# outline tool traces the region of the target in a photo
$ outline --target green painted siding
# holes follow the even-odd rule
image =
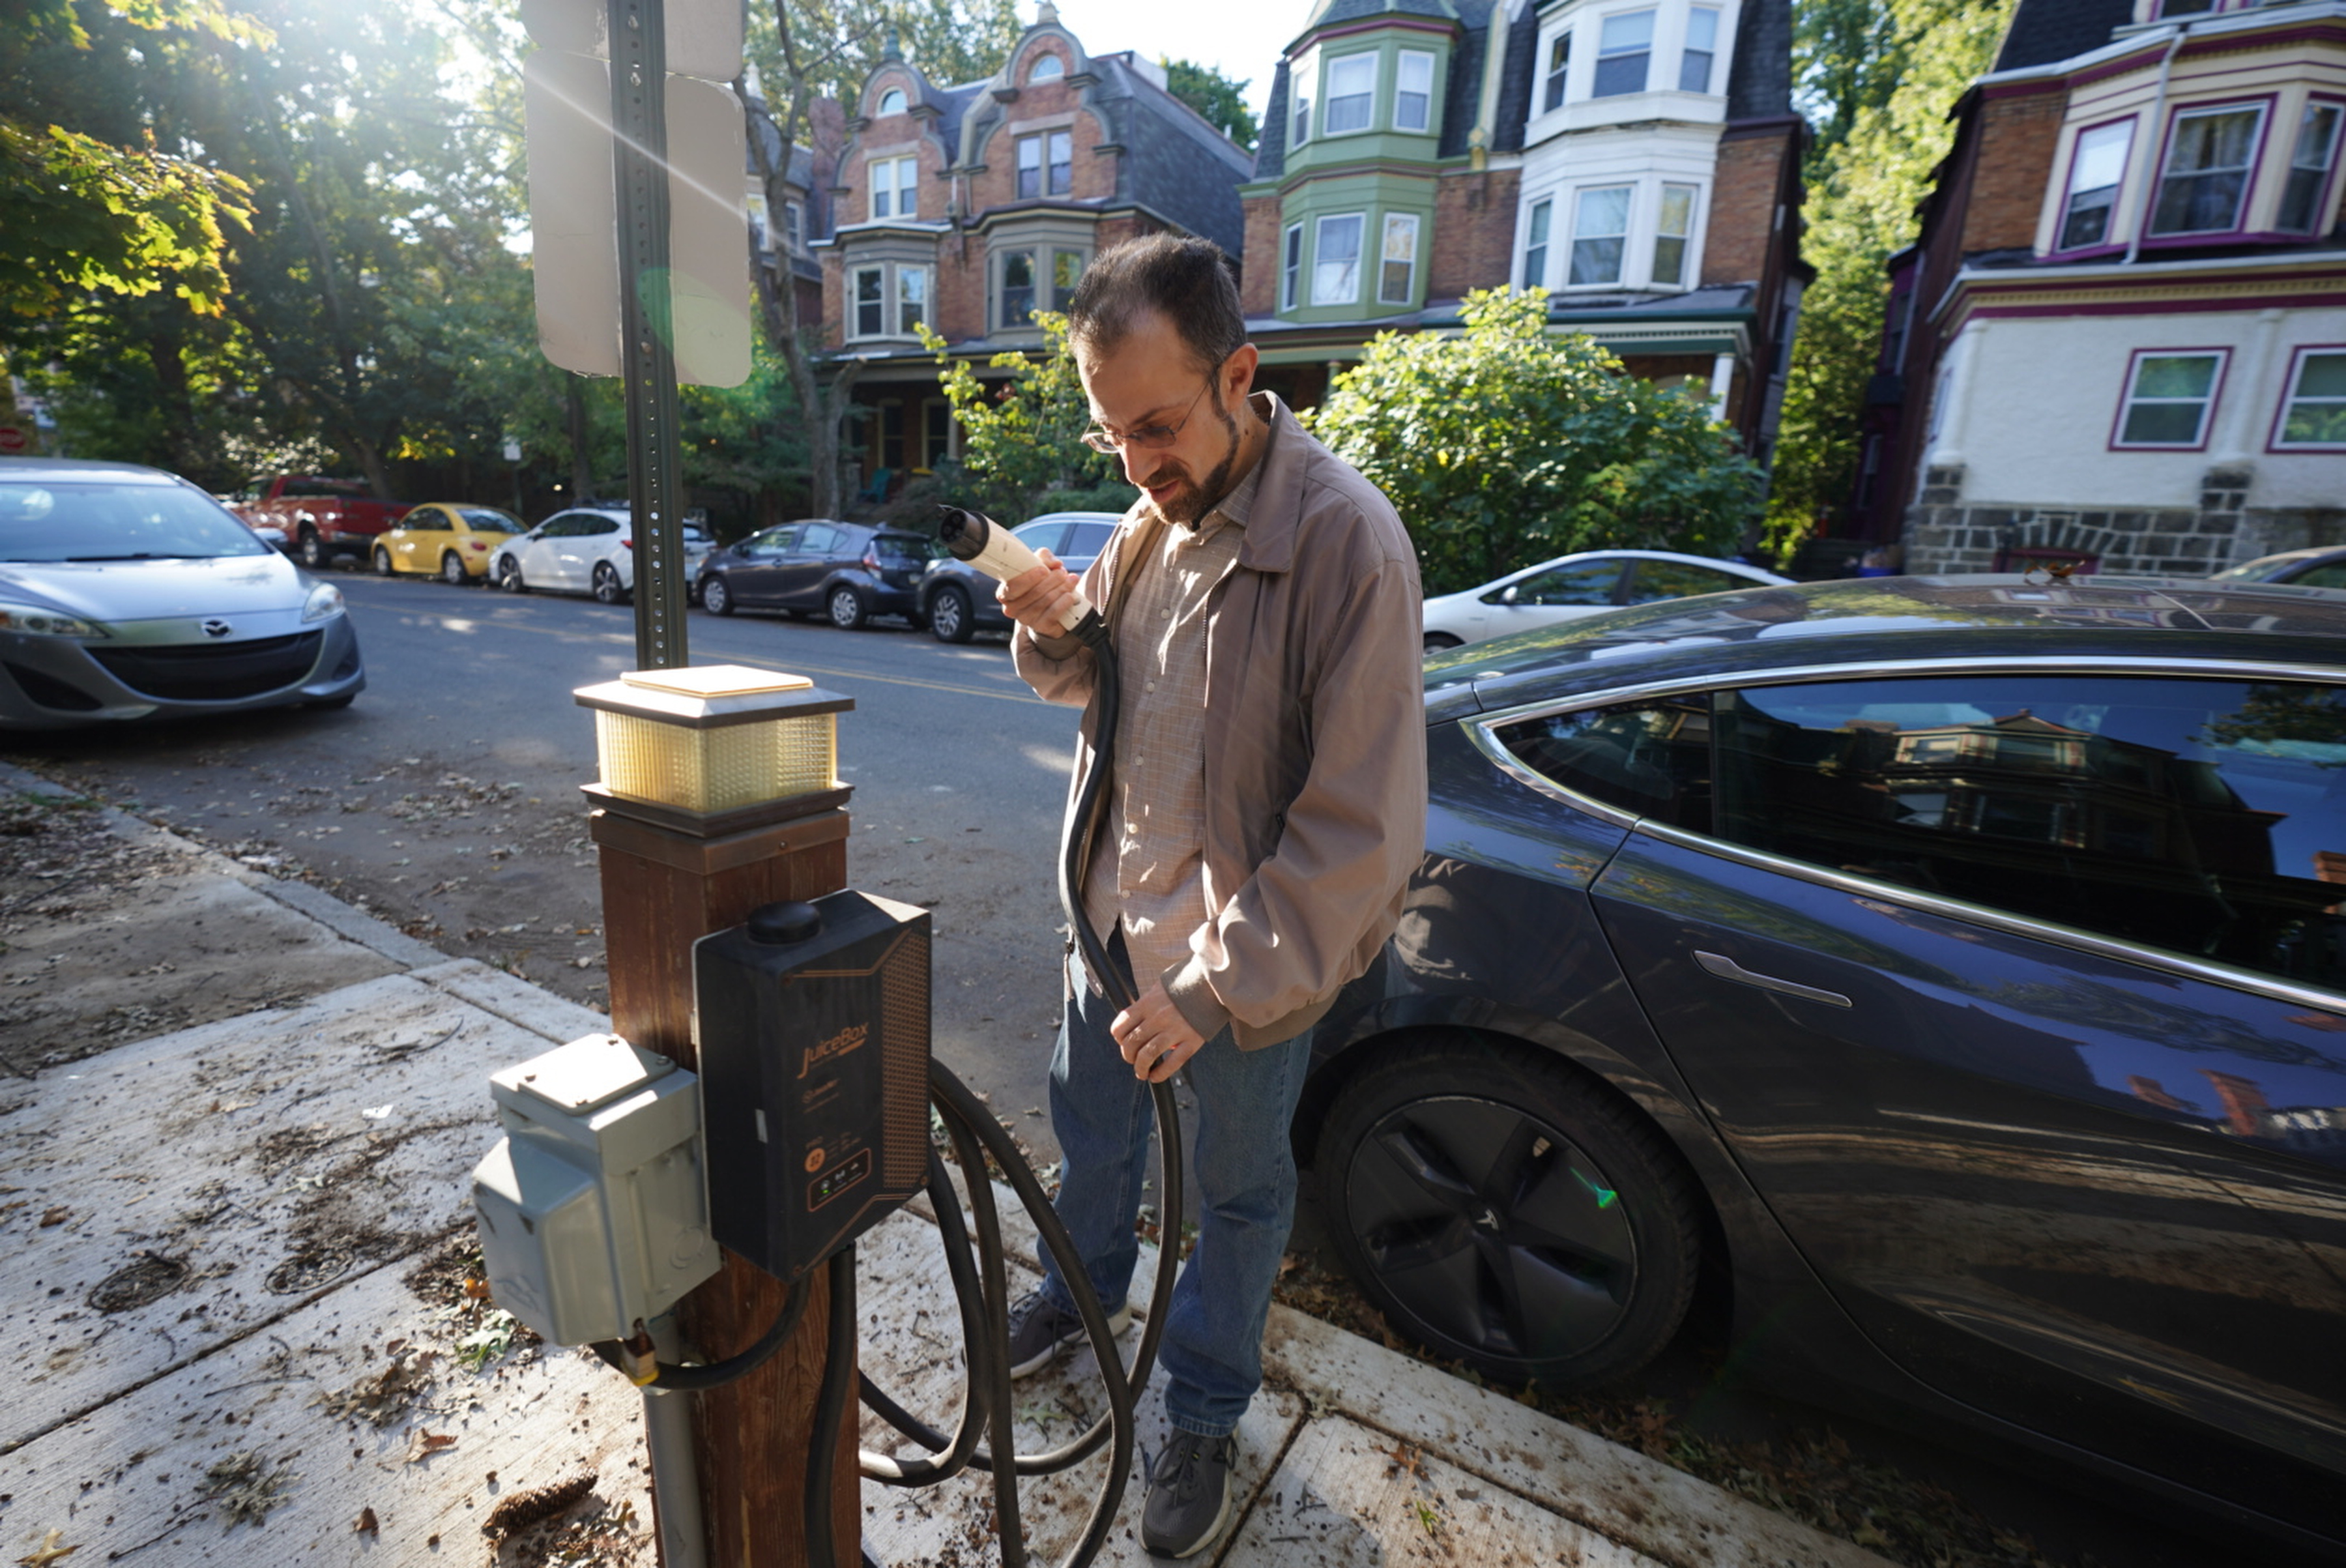
[[[1306,182],[1292,190],[1283,204],[1280,227],[1283,263],[1286,229],[1300,223],[1302,229],[1301,267],[1295,307],[1278,311],[1280,318],[1301,323],[1360,321],[1414,311],[1423,306],[1433,235],[1434,185],[1432,170],[1423,175],[1381,172],[1331,177]],[[1388,217],[1415,221],[1405,279],[1387,276],[1382,264]],[[1387,300],[1381,297],[1390,290],[1405,297]],[[1341,297],[1349,274],[1349,297]]]

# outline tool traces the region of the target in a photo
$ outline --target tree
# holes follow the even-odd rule
[[[87,290],[132,297],[169,288],[190,310],[217,313],[226,290],[227,231],[250,217],[249,189],[236,176],[165,144],[174,117],[141,114],[153,101],[87,91],[97,66],[162,65],[214,43],[260,46],[270,34],[250,17],[231,14],[212,0],[131,0],[111,8],[66,0],[35,0],[0,13],[0,308],[26,318],[55,311]]]
[[[1896,41],[1882,50],[1898,63],[1892,72],[1826,63],[1850,84],[1851,116],[1846,137],[1810,165],[1802,250],[1819,275],[1806,292],[1789,370],[1768,508],[1769,544],[1787,555],[1807,535],[1819,514],[1846,506],[1855,485],[1862,443],[1859,423],[1868,383],[1878,362],[1888,288],[1886,260],[1917,236],[1915,209],[1953,137],[1948,113],[1973,79],[1988,67],[2014,0],[1832,0],[1832,12],[1865,10]],[[1804,83],[1820,66],[1811,60],[1798,66]],[[1845,40],[1864,32],[1852,21],[1840,36]]]
[[[983,513],[1006,519],[1022,519],[1043,508],[1046,493],[1078,492],[1073,499],[1099,503],[1104,489],[1119,493],[1127,504],[1134,493],[1123,484],[1115,458],[1094,451],[1080,439],[1091,424],[1089,407],[1067,340],[1067,319],[1061,313],[1039,311],[1034,315],[1046,338],[1038,356],[1015,350],[998,353],[988,362],[1005,378],[991,383],[981,381],[965,359],[954,359],[945,341],[924,325],[922,339],[941,366],[943,387],[963,432],[962,475],[954,498]]]
[[[1243,97],[1248,81],[1233,81],[1214,67],[1185,60],[1164,60],[1169,91],[1240,148],[1250,152],[1254,151],[1260,132],[1260,124]]]
[[[1339,375],[1310,422],[1316,434],[1389,495],[1416,543],[1427,593],[1454,592],[1559,553],[1596,547],[1658,547],[1715,552],[1730,546],[1753,516],[1760,472],[1738,453],[1735,438],[1696,398],[1627,375],[1619,359],[1581,334],[1555,334],[1547,329],[1547,290],[1472,292],[1462,304],[1463,335],[1379,333],[1357,365]]]

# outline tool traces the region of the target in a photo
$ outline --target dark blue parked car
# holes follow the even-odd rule
[[[712,614],[729,615],[741,608],[776,608],[798,615],[821,615],[841,629],[861,628],[873,615],[895,615],[918,622],[917,585],[936,545],[919,535],[827,519],[812,519],[769,527],[707,556],[694,583],[694,596]]]
[[[1315,1034],[1316,1074],[1296,1124],[1351,1268],[1396,1328],[1499,1379],[1571,1386],[1634,1370],[1677,1331],[1705,1266],[1730,1287],[1739,1356],[1805,1393],[1933,1418],[2076,1461],[2326,1554],[2346,1536],[2346,599],[2312,589],[2105,577],[2049,586],[2004,577],[1882,579],[1756,589],[1623,610],[1428,659],[1429,851],[1393,941]]]

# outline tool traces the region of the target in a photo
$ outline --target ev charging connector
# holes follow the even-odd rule
[[[613,1035],[596,1033],[493,1074],[491,1085],[505,1135],[474,1170],[473,1186],[486,1273],[496,1302],[552,1343],[570,1345],[615,1339],[639,1348],[641,1365],[629,1374],[643,1383],[655,1375],[647,1325],[719,1269],[719,1252],[709,1226],[707,1186],[699,1147],[700,1107],[694,1074]]]

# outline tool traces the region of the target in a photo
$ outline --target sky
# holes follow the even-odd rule
[[[1126,0],[1058,0],[1060,21],[1092,53],[1116,53],[1134,48],[1148,58],[1188,59],[1215,67],[1230,79],[1246,83],[1244,96],[1260,120],[1268,101],[1273,71],[1283,47],[1300,32],[1311,9],[1311,0],[1189,0],[1173,5],[1137,6]],[[1021,4],[1021,17],[1032,22],[1034,5]]]

